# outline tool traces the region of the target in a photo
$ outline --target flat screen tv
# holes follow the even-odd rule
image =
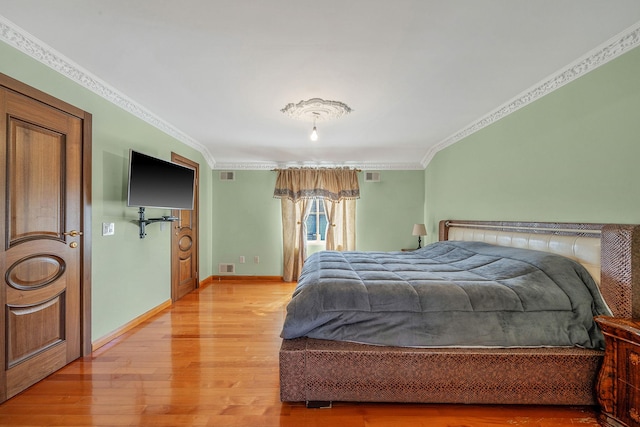
[[[144,207],[187,210],[193,210],[195,173],[193,169],[134,151],[130,149],[128,184],[128,194],[127,205],[133,207]]]

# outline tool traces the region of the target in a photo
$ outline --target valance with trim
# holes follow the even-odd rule
[[[333,201],[339,201],[347,199],[358,199],[360,195],[357,170],[346,167],[342,168],[290,168],[278,170],[278,174],[274,192],[274,198],[288,199],[294,202],[303,199],[323,198]]]

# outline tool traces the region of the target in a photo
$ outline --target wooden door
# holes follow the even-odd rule
[[[192,161],[176,154],[172,153],[172,162],[195,169],[194,210],[173,210],[171,214],[179,219],[173,223],[171,243],[172,271],[172,301],[177,301],[187,294],[199,287],[198,270],[198,199],[199,165]]]
[[[0,382],[0,401],[6,400],[82,355],[83,351],[83,311],[82,278],[84,273],[84,224],[83,146],[84,120],[29,97],[0,86],[0,162],[2,169],[0,176],[0,194],[5,202],[0,210],[0,272],[2,276],[0,295],[0,344],[2,348]]]

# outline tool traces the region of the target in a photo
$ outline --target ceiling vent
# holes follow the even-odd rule
[[[235,179],[235,172],[231,171],[222,171],[219,176],[221,181],[234,181]]]
[[[231,263],[232,264],[226,264],[220,263],[219,266],[219,274],[234,274],[235,272],[235,264]]]
[[[380,172],[365,172],[365,182],[380,182]]]

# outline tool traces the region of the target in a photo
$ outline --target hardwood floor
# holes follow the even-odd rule
[[[329,427],[426,426],[430,427],[455,426],[598,426],[595,409],[588,407],[545,407],[401,404],[336,404],[330,409],[306,409],[303,404],[280,403],[279,398],[278,369],[279,332],[284,318],[284,308],[295,285],[275,282],[245,283],[234,281],[209,284],[190,294],[144,323],[86,357],[78,360],[0,406],[0,426],[206,426],[239,427],[274,426],[295,427],[310,426]]]

